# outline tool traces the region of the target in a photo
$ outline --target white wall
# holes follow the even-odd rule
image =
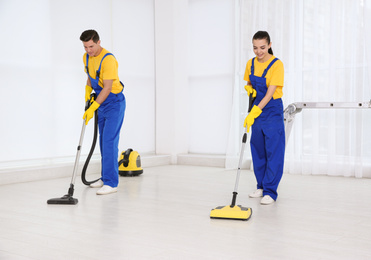
[[[94,28],[100,33],[103,47],[114,53],[119,63],[119,77],[125,84],[125,94],[127,98],[127,111],[121,135],[120,146],[121,151],[131,147],[143,153],[155,152],[155,108],[154,93],[155,89],[154,48],[154,7],[153,0],[119,1],[120,0],[64,1],[40,0],[36,1],[18,0],[0,0],[0,48],[2,52],[0,59],[1,96],[0,109],[1,116],[0,139],[0,168],[9,165],[19,165],[28,160],[38,160],[45,163],[51,162],[57,158],[73,158],[81,131],[86,75],[83,70],[82,56],[84,52],[79,36],[83,30]],[[87,154],[92,138],[92,123],[89,123],[85,137],[83,153]]]
[[[155,0],[155,26],[156,66],[156,154],[168,153],[172,155],[172,162],[176,164],[176,155],[185,153],[208,154],[225,154],[226,150],[230,118],[234,77],[234,1],[226,0]]]
[[[226,0],[189,0],[189,43],[188,47],[189,55],[189,85],[190,99],[189,104],[190,122],[189,129],[190,133],[189,150],[190,153],[206,154],[224,154],[226,153],[231,111],[232,106],[234,77],[234,52],[235,48],[234,21],[234,1]]]
[[[154,0],[138,0],[134,1],[128,0],[124,1],[118,0],[114,0],[112,6],[112,41],[113,43],[112,50],[119,59],[119,74],[123,79],[125,86],[125,93],[127,104],[125,119],[121,133],[120,149],[125,149],[130,147],[137,150],[142,154],[155,152],[155,76],[154,21]]]
[[[172,163],[176,163],[176,155],[180,153],[188,153],[188,147],[189,103],[189,95],[187,63],[187,32],[188,10],[188,0],[155,0],[155,28],[156,78],[156,154],[171,154],[172,158]]]
[[[120,141],[120,151],[131,147],[142,153],[172,154],[172,163],[176,163],[176,154],[193,153],[225,154],[232,98],[234,51],[234,1],[224,0],[95,0],[89,1],[15,0],[0,0],[0,48],[6,51],[0,57],[0,69],[2,101],[0,105],[1,116],[0,141],[0,168],[32,163],[49,164],[59,160],[73,161],[82,125],[83,103],[86,76],[83,70],[82,56],[84,51],[78,36],[86,29],[96,29],[101,37],[102,46],[114,53],[119,63],[119,75],[125,86],[127,109]],[[86,155],[92,139],[92,122],[86,129],[82,155]],[[98,146],[95,154],[99,155]]]

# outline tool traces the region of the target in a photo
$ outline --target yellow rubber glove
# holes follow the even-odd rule
[[[83,119],[87,120],[85,122],[86,126],[87,125],[90,119],[94,116],[94,112],[99,108],[100,104],[95,101],[90,105],[90,106],[85,112],[83,116]]]
[[[252,95],[252,97],[255,98],[257,93],[255,89],[250,85],[245,85],[245,87],[244,87],[247,92],[247,93],[249,97],[251,93]]]
[[[91,88],[93,87],[91,87],[87,85],[86,84],[85,91],[85,102],[86,102],[90,99],[90,95],[93,89]]]
[[[255,119],[262,113],[262,111],[258,106],[254,105],[250,112],[245,119],[244,123],[244,127],[248,126],[247,127],[247,131],[248,133],[250,128],[254,123]]]

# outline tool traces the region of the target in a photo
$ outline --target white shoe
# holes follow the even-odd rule
[[[257,189],[256,191],[250,194],[249,193],[249,197],[254,198],[263,197],[263,189]]]
[[[266,205],[272,204],[272,203],[276,201],[268,195],[266,195],[262,198],[261,203],[261,204]]]
[[[95,193],[98,195],[104,195],[112,193],[117,192],[117,187],[114,188],[107,185],[102,185],[104,186]]]
[[[104,184],[102,180],[101,179],[99,180],[98,181],[93,183],[89,185],[91,188],[101,188]]]

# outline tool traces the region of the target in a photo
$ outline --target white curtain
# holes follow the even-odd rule
[[[237,155],[240,141],[235,135],[242,136],[242,123],[246,114],[247,96],[243,88],[244,84],[243,78],[246,62],[254,56],[251,39],[255,32],[259,30],[269,31],[271,38],[274,55],[283,61],[285,67],[284,106],[297,102],[369,102],[371,97],[369,74],[370,70],[366,63],[371,63],[366,43],[369,23],[366,14],[369,10],[370,4],[365,0],[295,0],[275,1],[241,0],[236,2],[239,19],[237,25],[239,33],[239,43],[236,47],[238,58],[236,64],[236,78],[233,107],[233,113],[240,115],[234,121],[230,134],[227,158],[233,158]],[[286,149],[285,172],[296,174],[321,174],[339,176],[371,177],[371,136],[371,107],[370,109],[356,110],[349,109],[305,110],[297,115]]]

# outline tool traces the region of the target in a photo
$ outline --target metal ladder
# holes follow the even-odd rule
[[[290,104],[284,111],[284,120],[286,140],[286,144],[287,144],[293,124],[295,119],[295,115],[300,112],[304,109],[360,109],[371,108],[371,100],[368,102],[299,102]]]

